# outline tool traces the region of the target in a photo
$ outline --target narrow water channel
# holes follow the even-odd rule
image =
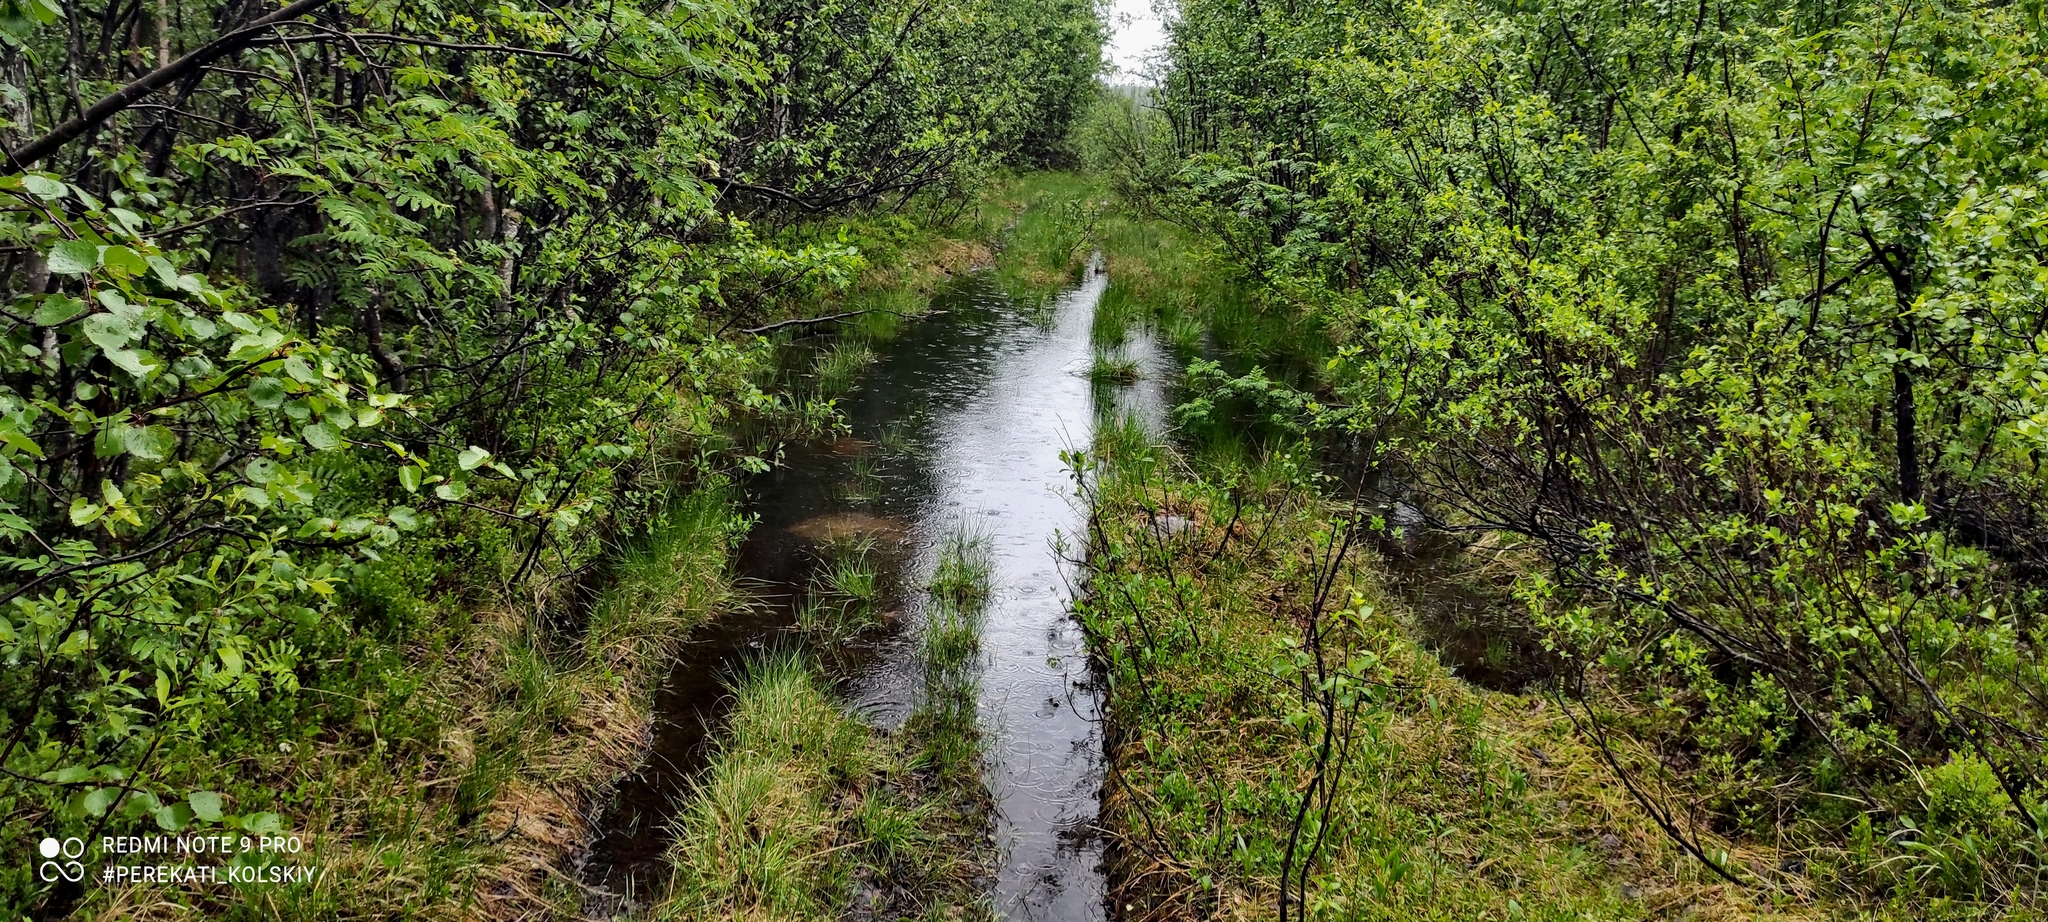
[[[658,698],[656,737],[648,766],[622,787],[584,875],[598,890],[635,903],[657,896],[667,822],[706,757],[724,699],[723,682],[762,648],[796,645],[794,605],[831,542],[870,541],[882,564],[890,626],[824,653],[825,664],[859,714],[884,729],[897,729],[917,704],[924,685],[916,650],[925,593],[941,537],[961,528],[990,539],[995,587],[984,617],[978,695],[998,856],[992,897],[1001,919],[1087,922],[1105,917],[1100,840],[1094,833],[1102,754],[1099,708],[1079,627],[1069,613],[1069,554],[1082,520],[1061,451],[1087,447],[1098,419],[1124,412],[1156,427],[1164,407],[1164,353],[1141,333],[1123,348],[1149,370],[1135,385],[1091,386],[1091,322],[1108,280],[1092,263],[1080,281],[1050,300],[1014,298],[984,276],[964,277],[934,300],[934,316],[905,325],[895,339],[876,345],[878,357],[843,404],[852,434],[832,443],[794,449],[783,466],[749,484],[749,508],[759,519],[739,553],[738,570],[759,605],[699,632]]]

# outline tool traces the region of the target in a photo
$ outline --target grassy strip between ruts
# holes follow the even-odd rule
[[[1398,605],[1376,585],[1373,553],[1357,541],[1344,556],[1343,511],[1307,490],[1287,488],[1289,460],[1268,455],[1264,471],[1202,471],[1130,426],[1106,426],[1092,451],[1090,574],[1083,615],[1109,683],[1111,760],[1102,816],[1115,841],[1115,898],[1127,919],[1272,918],[1286,878],[1293,917],[1308,919],[1463,919],[1798,918],[1826,914],[1798,893],[1743,890],[1720,882],[1671,842],[1613,780],[1598,754],[1558,704],[1544,697],[1494,693],[1467,686],[1415,641]],[[1749,864],[1778,860],[1765,849],[1739,846],[1729,858]],[[1236,495],[1213,483],[1239,482]]]
[[[676,822],[669,893],[652,914],[658,919],[991,919],[986,895],[989,801],[981,779],[980,735],[975,720],[974,672],[978,651],[980,605],[988,590],[987,541],[962,533],[945,542],[922,629],[920,660],[926,674],[925,696],[900,733],[877,732],[843,711],[813,667],[800,654],[782,653],[759,660],[732,684],[736,702],[716,753]]]

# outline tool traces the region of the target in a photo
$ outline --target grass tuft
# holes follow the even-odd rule
[[[673,868],[668,893],[651,916],[661,920],[757,919],[817,922],[848,917],[857,893],[882,894],[883,905],[865,907],[876,918],[988,919],[983,890],[984,867],[976,860],[986,821],[985,809],[954,787],[934,786],[932,775],[913,768],[934,762],[912,733],[891,737],[868,728],[841,709],[811,665],[797,654],[776,654],[758,661],[732,685],[736,700],[718,750],[680,816],[668,857]]]
[[[864,342],[850,338],[838,339],[820,354],[813,368],[813,375],[819,392],[827,396],[841,394],[850,389],[856,376],[876,359],[876,352]]]
[[[937,560],[930,589],[934,596],[942,598],[960,607],[978,607],[988,601],[993,583],[993,535],[980,527],[963,523],[951,528],[940,541]]]
[[[1141,366],[1138,360],[1120,349],[1108,349],[1096,348],[1087,376],[1092,382],[1122,385],[1134,384],[1143,378]]]

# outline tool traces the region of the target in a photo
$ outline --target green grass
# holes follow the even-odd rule
[[[1098,431],[1087,595],[1079,607],[1108,683],[1112,769],[1103,796],[1103,822],[1125,846],[1113,871],[1114,897],[1131,920],[1272,919],[1285,869],[1318,908],[1310,919],[1648,919],[1685,911],[1694,919],[1811,918],[1826,914],[1806,893],[1750,891],[1720,882],[1671,842],[1611,775],[1597,749],[1547,699],[1484,691],[1460,681],[1412,637],[1400,605],[1379,589],[1369,552],[1323,577],[1337,508],[1284,482],[1304,476],[1299,462],[1250,449],[1190,459],[1115,426]],[[1290,833],[1326,727],[1335,745],[1306,829],[1322,846],[1287,861]],[[1343,674],[1333,723],[1312,697],[1317,669],[1301,626],[1319,624],[1324,675]],[[1709,846],[1732,848],[1735,861],[1775,866],[1780,856],[1766,844],[1726,841],[1707,834]],[[1189,540],[1162,541],[1144,524],[1160,513],[1194,521]],[[1320,579],[1333,578],[1332,605],[1319,612],[1311,605]]]
[[[1002,236],[1002,248],[995,265],[998,284],[1021,296],[1049,293],[1077,280],[1085,269],[1108,203],[1092,178],[1066,173],[1033,173],[1007,181],[996,193],[996,199],[1014,211],[1015,219]]]
[[[922,760],[943,783],[979,802],[988,796],[980,781],[984,758],[978,715],[979,672],[984,613],[993,593],[993,537],[977,526],[960,522],[943,536],[920,630],[918,655],[924,672],[924,694],[906,724],[906,731],[921,742]]]
[[[865,536],[847,536],[831,542],[821,549],[822,559],[807,591],[796,607],[798,628],[825,641],[849,638],[881,624],[880,604],[883,592],[880,562],[876,559],[874,538]]]
[[[884,428],[877,440],[877,444],[881,451],[890,456],[900,458],[915,456],[923,449],[915,434],[915,424],[909,419],[900,416]]]
[[[878,464],[873,458],[863,455],[853,458],[848,475],[840,485],[840,495],[849,502],[860,503],[872,500],[879,495],[881,487]]]
[[[1314,369],[1327,359],[1331,341],[1324,331],[1312,328],[1303,313],[1261,297],[1217,251],[1178,227],[1115,207],[1106,210],[1093,235],[1104,255],[1110,282],[1091,333],[1096,344],[1112,346],[1122,342],[1125,331],[1142,326],[1156,330],[1184,361],[1195,356],[1211,337],[1233,364],[1256,364],[1293,369]]]
[[[846,916],[856,891],[907,893],[907,899],[890,903],[888,917],[988,919],[980,884],[984,870],[976,858],[987,814],[949,788],[937,787],[914,767],[932,761],[911,733],[892,738],[868,728],[841,709],[811,665],[797,654],[778,654],[756,662],[734,685],[735,704],[711,761],[679,817],[668,856],[672,871],[667,893],[651,915],[656,919],[828,920]]]
[[[863,727],[835,707],[805,663],[793,656],[781,654],[757,663],[733,690],[736,698],[720,748],[681,818],[668,856],[674,871],[669,894],[656,917],[663,919],[745,918],[824,919],[836,916],[837,895],[846,889],[847,861],[832,850],[842,812],[829,802],[838,778],[862,778],[872,773],[879,754]]]
[[[849,536],[830,543],[824,549],[826,562],[817,579],[818,589],[825,594],[848,603],[871,608],[879,601],[881,593],[880,565],[875,556],[875,540],[867,536]]]
[[[1207,333],[1207,326],[1193,314],[1182,312],[1173,312],[1165,320],[1161,328],[1161,332],[1167,343],[1180,355],[1192,355],[1198,353],[1204,343]]]
[[[962,523],[954,526],[940,539],[934,573],[929,589],[933,595],[965,608],[978,607],[986,602],[992,589],[993,571],[993,535],[977,525]]]
[[[1109,412],[1097,421],[1093,437],[1093,442],[1088,454],[1105,468],[1148,460],[1156,455],[1153,435],[1147,431],[1142,420],[1133,414]]]
[[[1102,384],[1129,385],[1138,382],[1144,376],[1138,360],[1119,349],[1096,348],[1088,373],[1091,382]]]
[[[1123,345],[1133,330],[1149,324],[1152,320],[1150,309],[1138,297],[1132,284],[1112,274],[1091,318],[1090,337],[1097,350],[1110,349]]]
[[[980,624],[977,611],[935,596],[928,608],[920,636],[920,654],[928,675],[947,679],[970,671],[980,651]]]
[[[819,354],[813,369],[813,376],[820,394],[837,395],[850,390],[855,377],[875,360],[876,354],[867,344],[855,339],[836,339],[832,345]]]

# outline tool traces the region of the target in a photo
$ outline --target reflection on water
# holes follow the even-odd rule
[[[938,300],[942,315],[903,328],[843,405],[853,431],[849,438],[792,452],[787,465],[751,484],[750,509],[760,520],[739,553],[738,567],[763,604],[701,631],[656,702],[659,720],[649,767],[622,788],[585,878],[611,892],[652,896],[644,878],[660,869],[666,821],[706,754],[706,725],[718,720],[723,680],[755,650],[792,643],[792,604],[817,564],[819,546],[851,536],[873,539],[893,594],[884,604],[905,613],[891,628],[828,653],[827,664],[861,714],[885,729],[902,725],[923,687],[914,645],[939,537],[962,525],[993,539],[995,587],[985,616],[979,693],[998,848],[994,901],[1004,918],[1081,921],[1104,918],[1101,843],[1093,831],[1101,769],[1100,717],[1080,628],[1068,614],[1069,570],[1061,552],[1062,536],[1075,536],[1082,520],[1060,452],[1087,446],[1099,413],[1130,412],[1156,428],[1164,409],[1167,358],[1142,334],[1125,347],[1148,371],[1135,385],[1094,389],[1088,381],[1090,319],[1108,281],[1092,264],[1082,280],[1050,305],[1018,305],[985,279],[968,278]]]

